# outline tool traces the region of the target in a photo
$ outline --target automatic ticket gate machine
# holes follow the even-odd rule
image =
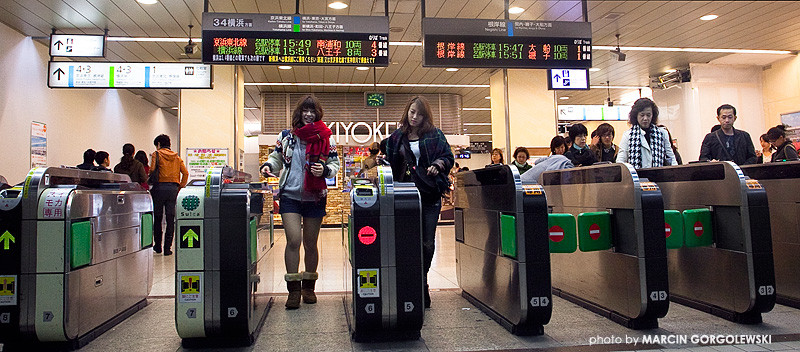
[[[185,347],[217,345],[251,345],[255,340],[273,301],[274,280],[268,258],[272,254],[271,221],[269,229],[260,229],[258,223],[263,211],[263,194],[254,190],[262,184],[250,184],[250,175],[228,167],[208,169],[204,180],[194,181],[180,191],[177,199],[176,234],[175,315],[176,327]]]
[[[21,186],[0,191],[0,341],[8,347],[33,348],[79,348],[145,306],[153,280],[152,240],[153,207],[150,195],[126,175],[64,168],[32,168]]]
[[[593,311],[629,328],[636,329],[658,328],[657,319],[665,316],[669,307],[667,273],[666,246],[664,236],[664,211],[661,192],[656,184],[649,182],[642,182],[633,167],[629,164],[617,163],[545,172],[541,175],[540,180],[547,195],[547,202],[553,213],[567,213],[577,218],[577,228],[580,250],[572,253],[555,253],[551,255],[553,293]],[[551,227],[551,242],[555,230]]]
[[[760,182],[767,194],[769,205],[769,212],[773,257],[774,261],[776,302],[800,309],[800,276],[796,271],[800,266],[800,192],[796,192],[800,187],[800,162],[781,162],[742,166],[741,169],[745,175]]]
[[[771,311],[775,302],[775,286],[770,225],[770,215],[766,193],[759,181],[746,178],[738,166],[731,162],[714,162],[638,170],[640,176],[658,184],[663,196],[665,209],[676,214],[675,220],[666,220],[666,227],[684,227],[684,231],[673,231],[668,240],[669,283],[672,300],[707,312],[735,322],[746,323],[761,323],[761,313]],[[683,239],[671,239],[677,233],[683,233]],[[682,217],[683,224],[678,223]]]
[[[352,338],[357,341],[369,341],[411,339],[419,338],[424,316],[423,289],[422,238],[421,205],[419,193],[414,184],[394,182],[390,167],[379,166],[377,179],[354,179],[351,194],[351,213],[348,226],[348,236],[343,241],[345,245],[345,286],[344,306]]]
[[[544,333],[543,326],[549,322],[552,312],[550,261],[548,245],[548,214],[547,201],[541,185],[521,185],[519,172],[515,167],[503,166],[493,166],[457,174],[455,216],[457,278],[464,297],[511,332],[518,335],[540,335]]]

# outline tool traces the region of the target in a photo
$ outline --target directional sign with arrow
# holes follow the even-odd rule
[[[8,231],[5,231],[0,238],[0,242],[4,243],[3,244],[3,248],[4,250],[8,250],[10,249],[9,240],[11,243],[15,243],[15,239],[13,235]]]
[[[57,80],[61,80],[61,76],[65,74],[65,72],[60,68],[58,68],[54,73],[53,71],[53,75],[57,75]]]
[[[50,40],[50,56],[81,57],[105,57],[105,35],[78,35],[52,34]]]
[[[200,226],[180,226],[180,231],[181,237],[180,244],[180,248],[188,248],[186,249],[195,248],[200,248],[201,244],[200,239],[200,232],[201,234]]]

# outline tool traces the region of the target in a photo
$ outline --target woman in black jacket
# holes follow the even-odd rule
[[[425,307],[430,308],[430,296],[428,291],[427,278],[435,248],[435,234],[441,207],[441,196],[449,190],[449,184],[447,176],[454,163],[454,156],[443,132],[433,124],[429,102],[423,97],[419,96],[411,99],[406,106],[400,122],[400,126],[388,139],[386,147],[386,160],[390,163],[395,180],[406,182],[414,182],[419,190],[422,204],[422,225],[423,257],[425,284]]]
[[[773,147],[777,149],[772,154],[772,162],[783,161],[789,161],[798,160],[798,153],[791,141],[785,137],[785,127],[782,125],[778,125],[768,130],[766,134],[768,140]]]

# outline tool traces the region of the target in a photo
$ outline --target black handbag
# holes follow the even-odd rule
[[[159,169],[158,156],[158,152],[156,152],[155,161],[155,165],[153,171],[152,169],[148,178],[147,183],[151,185],[154,185],[159,182]]]

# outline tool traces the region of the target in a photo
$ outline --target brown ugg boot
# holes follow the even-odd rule
[[[315,289],[315,283],[318,278],[318,272],[302,272],[302,293],[303,303],[312,304],[317,303],[317,298],[314,291]]]
[[[284,275],[289,293],[289,294],[285,305],[286,309],[296,309],[300,307],[301,291],[301,279],[302,277],[300,273],[288,273]]]

